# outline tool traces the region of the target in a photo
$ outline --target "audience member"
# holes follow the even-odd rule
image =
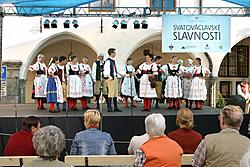
[[[61,152],[65,146],[65,136],[64,134],[58,127],[54,126],[47,126],[42,128],[35,133],[33,137],[33,141],[34,147],[40,159],[34,160],[31,162],[23,166],[24,167],[70,167],[70,165],[65,164],[62,162],[57,160],[58,156]]]
[[[187,108],[183,108],[178,111],[176,119],[176,123],[179,127],[178,129],[173,131],[168,134],[168,137],[172,139],[178,143],[182,148],[185,154],[186,153],[194,153],[197,147],[201,141],[202,139],[202,135],[197,132],[193,130],[192,130],[194,122],[193,115],[193,113]]]
[[[226,167],[239,166],[240,161],[243,155],[247,150],[250,145],[250,142],[248,138],[244,136],[239,134],[239,130],[243,120],[243,112],[239,106],[228,105],[221,110],[219,118],[220,122],[221,132],[213,134],[207,135],[201,142],[194,153],[193,162],[192,166],[197,167],[205,166],[208,167]]]
[[[248,150],[244,155],[240,162],[240,167],[250,167],[250,148],[248,148]]]
[[[33,116],[29,116],[29,117],[24,118],[22,122],[22,130],[19,131],[13,134],[12,135],[9,139],[4,151],[4,155],[7,156],[32,156],[36,155],[36,152],[33,146],[32,139],[33,135],[40,127],[40,119],[37,117]]]
[[[100,117],[100,113],[96,110],[87,110],[84,114],[84,125],[86,129],[84,131],[77,133],[72,143],[71,148],[70,154],[73,155],[112,155],[116,154],[116,152],[113,140],[110,134],[102,131],[98,129],[101,118]]]
[[[132,138],[129,145],[128,150],[128,154],[133,154],[146,142],[149,138],[148,134],[146,132],[145,134],[140,136],[136,136],[132,137]]]
[[[138,167],[163,167],[161,166],[170,167],[180,167],[181,165],[181,159],[183,151],[182,149],[176,142],[164,135],[165,127],[166,129],[165,119],[162,114],[151,114],[145,118],[145,126],[146,132],[149,136],[149,140],[146,142],[136,151],[135,156],[135,166]]]

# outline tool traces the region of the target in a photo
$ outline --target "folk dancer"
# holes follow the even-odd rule
[[[59,63],[57,64],[58,70],[58,76],[61,82],[63,94],[63,107],[62,111],[66,111],[66,107],[68,106],[66,106],[67,96],[67,90],[66,75],[66,66],[65,68],[66,62],[66,57],[64,56],[60,56],[59,59]],[[59,104],[61,103],[57,103],[57,108],[60,112],[60,108]]]
[[[202,110],[203,101],[205,101],[207,97],[207,91],[205,83],[205,80],[208,76],[210,72],[207,68],[201,65],[201,60],[200,58],[196,58],[195,61],[195,66],[192,74],[193,76],[192,83],[190,89],[189,101],[190,99],[190,107],[192,110],[192,102],[195,101],[195,108],[193,109],[200,109]],[[198,104],[199,102],[199,106],[198,108]]]
[[[149,53],[145,55],[146,61],[147,62],[142,63],[137,70],[136,74],[142,74],[141,78],[140,79],[140,89],[139,87],[140,98],[143,98],[144,105],[144,109],[141,111],[150,111],[151,107],[151,103],[152,99],[157,97],[154,80],[154,78],[157,74],[158,76],[157,67],[155,63],[153,63],[153,55]]]
[[[161,68],[163,66],[161,65],[162,57],[160,56],[156,56],[154,61],[155,61],[157,68],[158,75],[155,76],[156,84],[156,92],[157,96],[156,100],[155,109],[159,109],[159,102],[162,98],[162,72]]]
[[[88,98],[92,98],[94,94],[93,89],[93,80],[91,74],[91,68],[88,64],[88,57],[86,56],[84,56],[80,65],[81,72],[82,88],[82,96],[81,100],[82,108],[84,110],[90,109],[89,108],[87,104],[88,102]]]
[[[57,65],[59,61],[58,58],[59,57],[53,57],[50,63],[49,64],[48,72],[49,76],[46,87],[45,91],[47,99],[47,102],[50,103],[50,107],[49,112],[53,112],[52,113],[56,112],[60,112],[59,110],[55,111],[54,104],[57,103],[63,103],[63,94],[61,82],[58,76],[58,69]]]
[[[249,87],[248,83],[246,79],[243,79],[242,83],[237,86],[237,94],[241,96],[246,100],[245,109],[245,113],[249,113],[250,105],[250,98]]]
[[[103,73],[104,69],[104,55],[102,54],[100,54],[97,59],[93,64],[92,69],[92,76],[94,84],[94,93],[96,100],[96,108],[98,109],[100,108],[100,104],[99,102],[101,94],[102,92],[102,95],[105,99],[107,104],[108,99],[107,84],[103,77],[104,77]]]
[[[185,101],[185,106],[186,108],[190,108],[191,106],[191,104],[189,104],[189,100],[187,99],[189,99],[190,89],[192,82],[192,75],[194,68],[192,62],[193,64],[193,60],[191,59],[189,59],[185,61],[185,68],[183,73],[182,74],[183,79],[182,82],[183,98]]]
[[[36,73],[36,75],[33,83],[34,85],[34,99],[38,100],[37,101],[37,109],[40,110],[46,110],[46,109],[43,104],[46,98],[46,96],[44,92],[47,80],[47,68],[44,62],[45,56],[43,54],[39,54],[37,57],[37,62],[34,64],[29,66],[29,70],[31,71],[35,71]]]
[[[107,103],[108,107],[108,112],[112,112],[112,100],[113,98],[114,106],[114,111],[120,112],[123,111],[119,109],[117,105],[118,89],[118,80],[117,78],[119,74],[117,65],[115,61],[116,52],[114,51],[117,49],[111,48],[108,51],[109,58],[105,61],[104,68],[104,76],[106,79],[107,84],[108,88],[108,99]]]
[[[168,108],[171,109],[176,108],[174,109],[179,109],[179,98],[183,97],[182,96],[182,94],[181,81],[180,76],[182,72],[180,68],[180,64],[177,64],[177,57],[175,56],[174,55],[171,59],[171,63],[169,63],[166,65],[162,66],[162,70],[167,77],[166,81],[165,90],[165,97],[167,98],[168,102]]]
[[[66,66],[66,72],[68,76],[67,83],[68,93],[67,91],[67,96],[69,100],[69,106],[70,110],[78,111],[76,110],[78,110],[76,106],[77,102],[77,98],[78,99],[82,98],[82,83],[81,79],[79,75],[80,75],[80,66],[77,61],[78,61],[78,59],[75,54],[71,54],[70,58],[71,62],[69,62]]]
[[[123,76],[121,89],[121,93],[122,95],[125,99],[125,107],[128,107],[128,98],[130,98],[131,102],[131,107],[137,107],[133,99],[136,95],[135,80],[135,78],[139,79],[135,76],[135,69],[132,65],[133,61],[131,58],[128,58],[125,65],[121,67],[121,75]]]

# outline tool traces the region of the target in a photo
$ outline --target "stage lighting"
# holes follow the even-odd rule
[[[51,23],[51,28],[57,28],[57,20],[55,18]]]
[[[147,7],[143,9],[143,16],[145,17],[149,15],[151,15],[151,9],[148,7]]]
[[[118,20],[114,20],[112,27],[116,29],[118,27],[119,23],[119,21]]]
[[[47,19],[45,20],[43,26],[44,24],[44,28],[49,29],[50,27],[50,21]]]
[[[78,25],[78,21],[77,20],[73,20],[73,22],[72,23],[74,28],[76,28],[80,25]]]
[[[70,28],[70,21],[68,20],[67,19],[64,23],[64,28]]]
[[[124,20],[122,20],[121,23],[121,29],[127,29],[127,22]]]
[[[148,24],[146,20],[143,20],[141,24],[142,24],[142,29],[147,29],[148,28]]]
[[[138,20],[136,20],[132,23],[134,24],[134,29],[140,29],[140,24]]]

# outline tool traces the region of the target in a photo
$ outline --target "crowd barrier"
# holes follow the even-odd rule
[[[65,163],[75,166],[94,166],[103,165],[101,166],[114,165],[133,166],[134,164],[134,155],[89,155],[87,156],[65,156]],[[36,156],[0,156],[0,166],[21,166],[39,158]],[[184,165],[191,165],[192,163],[192,158],[193,154],[185,154],[182,156],[182,160],[181,164]]]

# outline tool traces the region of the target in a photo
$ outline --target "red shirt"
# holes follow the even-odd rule
[[[168,133],[168,137],[172,139],[178,143],[182,148],[184,153],[194,153],[197,147],[201,141],[202,139],[202,135],[195,131],[191,129],[190,130],[182,128],[180,128]]]
[[[35,149],[34,149],[32,140],[33,134],[30,132],[26,130],[22,130],[12,134],[12,135],[9,139],[7,144],[4,150],[4,155],[7,156],[33,156],[37,155]]]

